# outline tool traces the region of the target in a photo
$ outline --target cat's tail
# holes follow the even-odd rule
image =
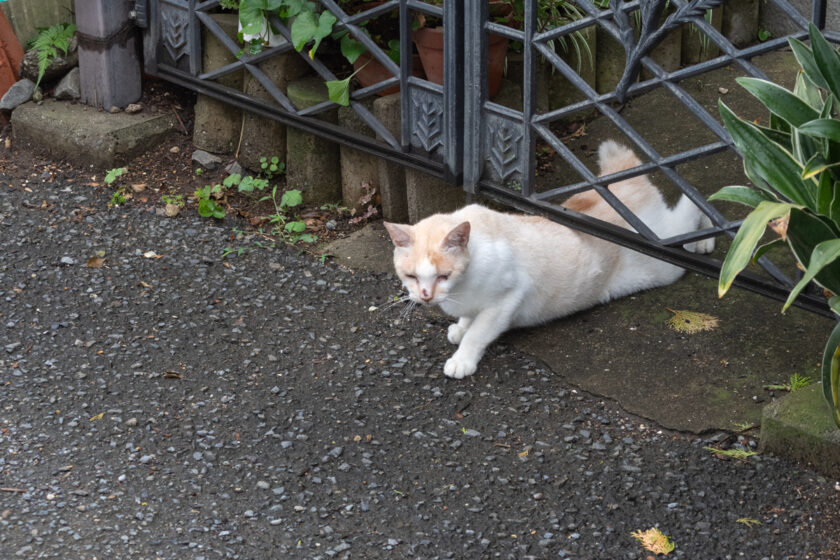
[[[599,175],[603,176],[637,166],[641,164],[641,162],[634,152],[628,148],[612,140],[607,140],[602,143],[598,150]]]

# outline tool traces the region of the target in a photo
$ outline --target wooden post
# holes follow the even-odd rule
[[[131,0],[75,0],[76,19],[79,43],[79,61],[81,85],[81,101],[86,104],[107,109],[115,106],[121,108],[138,100],[142,94],[139,54],[139,35],[130,14],[135,2]]]

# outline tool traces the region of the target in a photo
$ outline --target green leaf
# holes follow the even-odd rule
[[[815,62],[829,90],[836,98],[840,99],[840,57],[820,32],[816,26],[810,23],[809,30],[809,35],[811,40],[812,50]]]
[[[348,33],[341,38],[340,47],[342,55],[347,59],[350,64],[353,64],[358,58],[360,56],[367,51],[367,48],[360,42],[355,39]]]
[[[790,37],[789,43],[797,60],[810,80],[822,89],[829,90],[828,86],[817,65],[812,50],[804,43],[796,38]]]
[[[794,94],[804,101],[816,111],[822,111],[825,105],[820,90],[808,76],[803,72],[799,72],[796,81],[794,89]]]
[[[778,238],[767,243],[760,245],[755,251],[751,260],[751,264],[755,264],[762,256],[775,247],[782,245],[786,242],[782,239]]]
[[[307,233],[304,233],[297,236],[297,240],[307,243],[313,243],[319,239],[315,235]]]
[[[254,178],[251,176],[245,176],[241,181],[238,186],[238,192],[253,192],[254,188]]]
[[[709,201],[720,200],[737,203],[749,206],[753,208],[764,201],[768,201],[779,202],[773,196],[763,191],[754,189],[746,186],[725,186],[708,198]]]
[[[314,13],[310,11],[305,11],[298,14],[293,23],[290,30],[292,42],[295,49],[300,52],[303,48],[312,38],[318,26],[318,22]]]
[[[127,172],[127,168],[124,167],[120,168],[114,168],[107,171],[104,180],[105,184],[110,184],[114,182],[117,178],[121,176],[126,172]]]
[[[819,118],[819,112],[797,96],[786,89],[771,82],[755,78],[744,77],[735,79],[738,83],[766,106],[770,111],[796,127],[815,119]]]
[[[286,231],[294,233],[299,233],[305,231],[307,225],[302,221],[291,221],[286,223],[284,227]]]
[[[830,208],[828,213],[828,217],[836,224],[840,227],[840,184],[835,182],[832,188],[833,194]]]
[[[751,124],[737,117],[723,102],[719,100],[719,107],[723,122],[745,159],[749,161],[756,173],[770,185],[777,192],[797,204],[813,207],[816,187],[813,181],[804,181],[801,177],[802,167],[791,154],[770,140]]]
[[[207,199],[200,199],[198,206],[198,212],[200,216],[207,218],[213,216],[213,212],[215,208],[215,203]]]
[[[810,257],[808,265],[803,276],[791,292],[783,308],[783,313],[789,307],[799,294],[817,275],[821,271],[839,258],[840,258],[840,239],[831,239],[820,243],[816,245]]]
[[[834,328],[828,339],[824,352],[821,366],[823,393],[832,410],[832,415],[836,424],[840,429],[840,322]],[[838,310],[838,296],[834,296],[829,303],[836,314]]]
[[[829,168],[840,166],[840,162],[829,163],[825,161],[821,154],[817,153],[812,156],[808,161],[802,171],[802,179],[809,179]],[[816,206],[814,209],[817,210]]]
[[[718,288],[718,296],[722,297],[729,289],[736,276],[745,268],[750,261],[754,250],[764,233],[768,222],[783,216],[797,206],[787,203],[781,203],[765,201],[759,204],[746,218],[740,227],[728,251],[721,269]]]
[[[817,245],[823,242],[835,239],[839,236],[836,226],[825,218],[818,216],[799,208],[791,209],[787,230],[787,241],[794,255],[805,269],[809,267],[812,254]],[[816,274],[816,280],[819,284],[835,293],[840,295],[840,262],[837,262]]]
[[[264,11],[260,6],[261,3],[257,0],[243,0],[240,2],[239,15],[239,19],[241,26],[240,34],[255,35],[260,34],[264,31],[266,22]]]
[[[840,143],[840,120],[827,118],[819,118],[803,124],[798,129],[801,133],[814,137],[827,139],[836,142]]]
[[[352,76],[342,80],[326,81],[325,84],[328,90],[328,97],[332,102],[342,106],[349,106],[350,102],[350,89],[349,84]]]
[[[280,205],[281,207],[288,208],[296,207],[302,203],[301,191],[295,189],[284,192],[281,198]]]
[[[818,184],[817,205],[817,213],[826,216],[830,217],[832,200],[834,195],[834,187],[833,182],[829,173],[822,173],[819,178]]]
[[[241,174],[232,174],[224,179],[223,184],[225,187],[229,187],[239,185],[241,180]]]

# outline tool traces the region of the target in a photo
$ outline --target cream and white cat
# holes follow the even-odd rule
[[[478,205],[469,205],[450,214],[433,215],[412,226],[384,223],[395,246],[394,261],[396,271],[413,302],[439,305],[444,312],[459,319],[448,328],[448,340],[459,348],[443,367],[446,376],[459,379],[473,374],[487,346],[507,329],[539,324],[624,295],[674,282],[684,273],[683,269],[576,231],[541,217],[500,213]],[[659,236],[664,238],[708,227],[711,221],[684,195],[674,208],[668,208],[659,190],[644,175],[610,185],[610,190]],[[572,196],[563,206],[624,227],[630,227],[594,190]],[[639,165],[640,161],[631,150],[612,141],[605,141],[599,148],[600,174],[604,175]],[[707,239],[685,247],[690,251],[709,252],[714,248],[714,239]]]

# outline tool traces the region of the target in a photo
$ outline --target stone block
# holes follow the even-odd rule
[[[433,214],[451,212],[463,206],[466,202],[466,195],[461,187],[448,184],[432,176],[407,167],[405,172],[406,176],[407,203],[410,223],[415,223]]]
[[[740,0],[737,2],[730,2],[723,5],[723,14],[722,29],[724,36],[738,48],[743,48],[756,41],[758,36],[758,29],[760,0]]]
[[[274,156],[284,158],[286,153],[286,126],[280,122],[245,111],[242,123],[242,138],[238,158],[243,166],[253,171],[260,170],[260,157],[270,158]],[[309,67],[297,52],[279,55],[262,62],[258,66],[282,93],[286,93],[289,82],[301,78],[309,71]],[[277,103],[262,84],[250,73],[246,73],[244,80],[244,91],[246,95],[271,103]]]
[[[377,158],[378,178],[378,186],[381,198],[381,205],[383,217],[389,221],[400,223],[406,222],[409,218],[407,202],[405,170],[403,166],[389,161],[383,158]],[[399,92],[391,95],[377,98],[373,104],[373,114],[393,136],[399,140],[401,133],[401,100]]]
[[[833,422],[830,409],[823,395],[821,383],[814,383],[806,387],[790,393],[763,408],[760,437],[761,451],[770,453],[811,464],[817,470],[832,478],[840,478],[840,430]]]
[[[59,100],[66,100],[79,99],[81,96],[80,72],[78,66],[66,74],[59,82],[54,91],[54,97]]]
[[[682,37],[683,29],[678,28],[671,31],[654,49],[650,55],[653,60],[666,71],[669,72],[679,69],[681,65],[681,55]],[[655,75],[643,66],[642,67],[640,76],[642,80],[650,79]]]
[[[359,211],[366,207],[360,204],[360,200],[366,193],[365,183],[371,183],[378,191],[380,187],[378,183],[379,172],[378,157],[342,144],[339,149],[340,155],[342,198],[344,205],[353,210]],[[359,133],[367,132],[372,136],[372,131],[351,107],[340,107],[338,117],[340,126]],[[368,109],[372,108],[373,100],[369,98],[362,103],[367,105]]]
[[[70,160],[79,165],[90,164],[105,169],[123,165],[134,157],[160,144],[167,135],[175,129],[177,122],[172,113],[156,114],[143,112],[134,115],[123,112],[112,114],[84,105],[46,99],[42,104],[27,103],[17,108],[12,115],[12,134],[15,142],[28,143],[53,156]]]
[[[335,143],[297,128],[288,127],[287,131],[286,172],[288,187],[301,190],[305,202],[315,204],[337,202],[342,196],[339,146]],[[309,77],[289,83],[287,90],[290,101],[300,110],[328,100],[328,92],[323,80],[318,77]],[[336,110],[331,110],[318,114],[317,118],[336,124],[338,119]]]
[[[596,71],[596,89],[598,93],[606,93],[614,91],[624,72],[626,55],[624,47],[617,41],[605,30],[598,26],[596,33],[597,37],[596,42],[596,58],[597,62]]]
[[[195,106],[195,118],[193,142],[197,148],[214,153],[232,153],[238,144],[242,123],[242,114],[239,109],[213,98],[199,94]],[[231,53],[210,31],[203,27],[202,39],[203,43],[203,71],[208,72],[236,61],[235,53]],[[228,36],[235,39],[238,31],[238,19],[236,14],[212,14],[213,18]],[[243,84],[243,75],[241,70],[219,78],[216,82],[241,91]]]
[[[25,78],[14,83],[4,95],[0,99],[0,110],[6,110],[11,111],[30,100],[36,88],[35,83]]]

